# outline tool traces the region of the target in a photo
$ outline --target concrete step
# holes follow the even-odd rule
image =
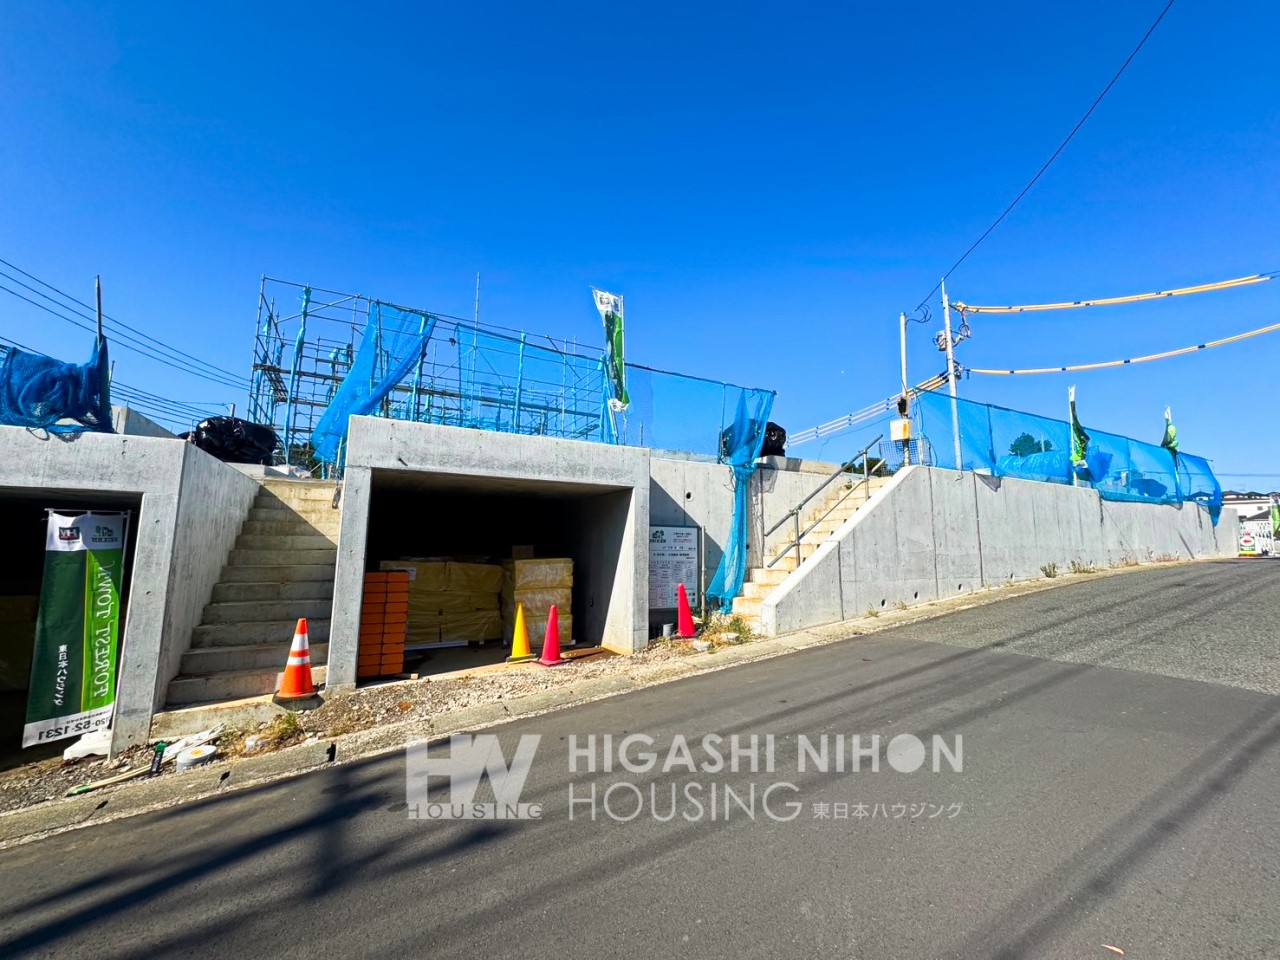
[[[246,670],[218,673],[202,676],[177,676],[170,682],[168,690],[168,705],[182,705],[251,697],[272,694],[277,687],[280,670]],[[312,667],[313,682],[318,685],[323,683],[327,675],[327,667]]]
[[[733,615],[741,615],[745,617],[759,617],[763,597],[750,598],[739,596],[734,599],[732,609]]]
[[[748,599],[763,599],[778,588],[778,584],[769,583],[753,582],[748,581],[743,584],[743,589],[742,596]]]
[[[242,530],[234,546],[238,550],[277,550],[300,551],[336,549],[334,543],[323,535],[318,533],[290,536],[268,536],[246,535]]]
[[[192,633],[191,648],[222,646],[230,646],[291,641],[296,625],[296,618],[290,618],[250,623],[236,623],[202,624],[194,628]],[[308,638],[311,643],[327,642],[329,637],[330,620],[322,618],[308,620]]]
[[[241,526],[240,537],[265,537],[318,536],[324,537],[335,543],[340,525],[337,521],[321,526],[299,517],[295,519],[283,520],[246,520]]]
[[[191,676],[246,670],[284,670],[292,641],[271,643],[224,646],[190,649],[181,660],[180,675]],[[311,643],[309,647],[313,667],[327,662],[328,643]]]
[[[330,547],[326,549],[291,550],[287,549],[233,549],[228,556],[228,567],[252,566],[330,565],[336,564],[336,548]]]
[[[225,582],[215,585],[211,600],[215,603],[263,601],[331,600],[333,593],[333,575],[324,580],[284,582]]]
[[[151,738],[173,742],[181,737],[210,729],[220,724],[229,729],[256,728],[260,722],[268,722],[278,715],[288,712],[285,707],[274,703],[270,695],[191,705],[165,709],[153,715],[150,733]]]
[[[772,569],[785,568],[789,570],[797,569],[796,551],[794,545],[786,550],[786,555],[775,564]],[[807,560],[818,549],[822,541],[807,540],[800,543],[800,552],[801,560]]]
[[[256,497],[258,502],[274,500],[286,503],[298,503],[304,501],[321,501],[332,504],[337,483],[320,481],[266,481]]]
[[[248,520],[275,521],[301,518],[310,521],[325,519],[340,520],[341,510],[333,507],[329,503],[318,501],[304,501],[294,506],[277,500],[255,500],[247,516]]]
[[[303,617],[327,620],[331,616],[332,599],[317,598],[304,600],[226,601],[211,603],[205,606],[202,619],[203,625],[224,624],[240,624]]]
[[[748,582],[766,584],[772,587],[781,584],[789,575],[791,571],[783,568],[779,565],[772,568],[751,568],[748,573]]]
[[[326,582],[331,590],[335,574],[336,551],[330,551],[331,555],[325,562],[256,564],[249,562],[228,565],[222,572],[219,585],[237,583],[281,583]]]

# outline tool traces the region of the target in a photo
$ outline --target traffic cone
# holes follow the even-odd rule
[[[682,582],[678,587],[677,593],[678,629],[678,636],[682,638],[690,638],[697,635],[685,586]]]
[[[278,701],[292,701],[314,697],[316,693],[311,671],[307,622],[305,618],[300,618],[297,623],[286,666],[274,698]]]
[[[509,663],[520,663],[530,661],[535,659],[531,649],[527,626],[524,615],[523,604],[518,604],[516,614],[513,635],[511,652],[505,661]]]
[[[560,647],[558,613],[556,605],[551,605],[548,615],[546,631],[542,653],[537,662],[542,665],[550,667],[562,665],[570,662],[561,657]]]

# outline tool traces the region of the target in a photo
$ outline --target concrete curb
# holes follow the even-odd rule
[[[0,814],[0,849],[76,829],[155,811],[178,803],[212,797],[331,766],[327,759],[330,746],[335,746],[335,765],[378,757],[401,750],[408,742],[442,739],[453,734],[478,730],[636,691],[645,688],[811,648],[854,639],[976,607],[1092,579],[1212,560],[1188,560],[1169,563],[1137,566],[1021,583],[850,621],[823,626],[657,664],[638,678],[616,675],[587,679],[569,686],[537,692],[517,699],[468,706],[427,722],[407,721],[312,741],[260,756],[250,756],[155,779],[129,782],[91,794],[47,802]]]

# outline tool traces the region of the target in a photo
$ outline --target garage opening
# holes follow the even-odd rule
[[[632,577],[632,556],[623,553],[633,498],[632,488],[404,471],[373,470],[365,569],[369,574],[399,567],[411,571],[403,672],[438,673],[504,662],[511,649],[515,602],[523,602],[534,655],[540,651],[550,602],[556,602],[564,649],[599,648],[609,635],[629,637],[631,611],[611,602],[618,579]],[[392,674],[396,658],[378,660],[377,674],[372,674],[374,656],[362,645],[362,681]]]
[[[101,493],[11,490],[0,492],[0,528],[6,532],[5,549],[0,551],[0,770],[60,755],[75,737],[22,749],[22,733],[26,715],[38,610],[44,570],[48,509],[67,514],[88,511],[130,511],[120,598],[120,631],[121,653],[127,640],[124,630],[142,496]]]

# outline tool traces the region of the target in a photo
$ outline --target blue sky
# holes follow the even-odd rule
[[[898,382],[898,311],[912,308],[1029,179],[1109,79],[1162,8],[1163,2],[779,4],[67,4],[46,0],[9,0],[0,7],[0,257],[87,300],[100,273],[109,313],[199,358],[247,377],[261,273],[468,316],[480,271],[486,320],[581,341],[602,339],[589,285],[625,294],[629,360],[779,391],[774,417],[794,432],[891,394]],[[1273,62],[1280,7],[1260,0],[1226,5],[1179,1],[1113,91],[1042,181],[948,283],[953,299],[1008,303],[1119,295],[1280,269],[1280,86]],[[1280,472],[1271,402],[1280,335],[1166,362],[1073,376],[965,380],[962,396],[1060,416],[1072,381],[1087,425],[1156,441],[1165,403],[1172,403],[1186,450],[1211,457],[1221,474]],[[1251,289],[1129,307],[1012,319],[977,318],[959,356],[970,366],[1039,366],[1127,357],[1201,342],[1279,321],[1280,280]],[[0,293],[0,334],[70,360],[88,355],[85,334]],[[243,396],[116,349],[117,378],[171,398],[244,404]],[[942,318],[935,302],[933,324],[911,326],[912,374],[943,369],[931,339]],[[870,437],[848,435],[794,452],[839,458]],[[1224,486],[1280,487],[1280,478],[1223,478]]]

